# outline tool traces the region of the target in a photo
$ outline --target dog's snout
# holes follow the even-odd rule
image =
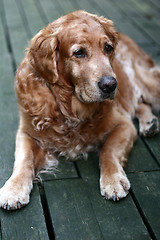
[[[103,77],[102,77],[100,81],[99,80],[98,85],[102,92],[106,94],[109,94],[115,90],[117,86],[117,80],[113,77],[109,76],[105,76]]]

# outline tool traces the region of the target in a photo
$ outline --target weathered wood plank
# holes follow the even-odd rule
[[[86,183],[88,187],[89,191],[89,197],[93,207],[94,211],[95,214],[101,230],[105,239],[112,240],[112,239],[117,240],[121,239],[122,240],[131,239],[135,240],[136,239],[150,239],[150,237],[146,228],[134,204],[130,195],[123,199],[118,202],[109,201],[102,198],[100,194],[97,190],[99,186],[99,181],[95,180],[91,181],[89,179]]]
[[[135,0],[129,0],[127,1],[123,0],[118,1],[125,6],[125,9],[127,13],[128,13],[131,18],[131,16],[135,17],[144,16],[146,18],[151,18],[149,17],[155,16],[159,17],[159,13],[155,7],[154,9],[153,5],[150,5],[148,1],[148,0],[147,1]]]
[[[60,11],[61,14],[64,15],[70,12],[75,11],[75,7],[73,5],[70,0],[63,0],[59,1],[56,1],[56,3],[58,3],[57,7],[59,7]]]
[[[160,134],[157,135],[152,138],[145,139],[145,141],[153,154],[158,162],[159,162],[159,167],[160,165]]]
[[[160,239],[160,193],[159,189],[160,177],[160,171],[156,171],[158,172],[152,172],[132,174],[129,175],[130,181],[131,179],[132,188],[135,198],[141,209],[145,218],[153,232],[153,233],[156,238],[154,239]]]
[[[17,112],[17,108],[16,99],[13,88],[14,82],[13,70],[11,64],[11,59],[9,53],[8,55],[2,24],[0,18],[0,46],[1,50],[0,65],[1,78],[0,85],[0,100],[1,98],[0,105],[0,149],[1,147],[0,153],[1,171],[5,169],[10,170],[13,166],[14,150],[14,146],[16,129],[18,125]]]
[[[147,149],[145,145],[139,137],[133,147],[133,151],[132,149],[131,153],[129,157],[129,159],[126,169],[127,173],[132,172],[149,171],[156,170],[160,169],[159,166],[155,160]],[[156,138],[155,135],[152,139]]]
[[[48,20],[48,22],[51,22],[55,20],[59,17],[61,16],[61,14],[60,10],[57,6],[57,5],[56,1],[48,0],[46,1],[40,0],[36,0],[37,2],[39,1],[39,3],[41,7],[43,12]]]
[[[94,2],[90,1],[81,0],[81,1],[76,0],[77,6],[77,8],[78,6],[80,10],[84,10],[90,12],[90,13],[99,14],[99,13],[98,9],[95,8]],[[72,1],[73,3],[73,0]]]
[[[115,1],[115,0],[113,2],[115,5],[117,7],[128,17],[130,22],[138,28],[140,29],[140,30],[144,35],[149,40],[158,44],[159,44],[160,37],[159,34],[156,33],[159,32],[160,27],[159,26],[159,20],[157,23],[156,17],[155,19],[154,14],[151,18],[147,18],[144,14],[140,13],[139,13],[138,17],[134,17],[136,16],[132,15],[132,9],[131,4],[128,4],[128,2],[124,0],[119,1]],[[134,9],[134,7],[132,8]],[[139,10],[140,12],[140,9]],[[134,11],[136,10],[133,10]]]
[[[145,144],[145,147],[148,148],[156,162],[157,162],[157,164],[159,167],[160,169],[160,131],[159,133],[152,137],[146,138],[142,137],[144,138],[142,138]],[[156,116],[157,115],[158,118],[159,116],[159,124],[160,122],[160,113],[158,114],[157,112]]]
[[[49,207],[56,238],[56,240],[68,240],[73,239],[77,240],[106,239],[122,240],[131,239],[151,239],[146,229],[130,196],[123,200],[119,202],[115,203],[111,201],[107,201],[101,197],[97,180],[88,181],[84,182],[80,179],[74,180],[61,180],[49,182],[44,183],[45,190]]]
[[[158,10],[160,10],[160,7],[159,0],[149,0],[151,6],[157,9]]]
[[[45,221],[39,195],[38,188],[35,186],[31,196],[32,200],[30,204],[26,207],[25,207],[20,210],[10,211],[2,210],[1,208],[0,213],[1,224],[2,238],[4,240],[32,240],[30,239],[39,240],[45,240],[49,239],[45,223]]]
[[[115,6],[111,3],[113,2],[103,0],[99,1],[93,0],[94,7],[98,9],[99,15],[102,15],[113,20],[115,23],[115,24],[119,22],[120,21],[124,20],[124,17],[121,11],[118,10],[120,9],[115,8]]]
[[[145,2],[142,0],[130,0],[126,2],[128,3],[126,4],[130,5],[131,9],[134,13],[134,14],[138,14],[140,17],[144,12],[144,15],[146,18],[159,17],[159,9],[152,4],[154,3],[152,3],[148,0],[145,1]]]
[[[147,38],[145,34],[140,30],[129,20],[125,20],[123,21],[115,23],[117,24],[115,25],[118,31],[123,33],[127,35],[133,39],[137,44],[146,45],[151,45],[152,42],[151,39]]]
[[[146,37],[148,35],[152,41],[159,45],[160,45],[160,35],[158,34],[156,34],[160,31],[160,27],[158,23],[157,24],[157,20],[153,18],[151,21],[151,19],[137,18],[139,19],[134,18],[133,21],[138,25],[140,29],[146,33]]]
[[[16,0],[18,4],[19,3],[22,6],[23,10],[25,13],[28,24],[31,31],[32,35],[33,36],[42,29],[45,25],[45,24],[42,19],[36,5],[34,0],[23,1],[21,0]]]
[[[79,172],[79,173],[83,180],[84,179],[99,179],[100,174],[99,167],[99,156],[98,152],[92,152],[88,154],[88,156],[87,160],[81,159],[82,160],[77,160],[77,162],[76,162]]]
[[[49,182],[44,183],[45,192],[47,197],[48,202],[52,221],[54,228],[56,240],[71,240],[69,239],[76,240],[95,240],[99,239],[99,240],[103,239],[102,235],[97,222],[94,216],[94,213],[90,202],[87,196],[88,192],[83,183],[81,179],[75,180],[64,180],[66,181],[61,180]]]
[[[23,25],[23,23],[16,4],[15,1],[11,0],[6,0],[8,1],[4,1],[4,5],[5,9],[3,10],[6,15],[9,32],[11,37],[10,38],[14,55],[16,60],[16,64],[18,65],[22,59],[24,55],[24,51],[27,46],[27,40],[28,42],[27,35],[27,34]]]
[[[39,0],[34,0],[36,7],[41,17],[41,18],[45,25],[48,25],[49,21],[47,16],[44,11],[42,6]]]

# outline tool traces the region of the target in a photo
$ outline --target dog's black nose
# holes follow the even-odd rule
[[[102,92],[106,94],[110,94],[111,93],[116,89],[117,85],[117,80],[113,77],[109,76],[106,76],[102,77],[100,81],[99,80],[98,85]]]

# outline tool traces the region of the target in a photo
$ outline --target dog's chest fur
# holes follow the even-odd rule
[[[77,124],[77,127],[74,122],[72,127],[71,125],[71,121],[69,121],[69,126],[67,123],[67,119],[65,124],[59,128],[58,126],[56,127],[52,125],[51,125],[47,128],[44,130],[34,131],[33,136],[42,149],[48,151],[53,154],[66,157],[75,158],[79,155],[89,151],[90,150],[98,144],[98,141],[96,137],[96,133],[94,131],[94,125],[91,121],[87,121],[83,123],[81,122]]]
[[[65,117],[55,124],[49,118],[41,120],[36,123],[36,119],[32,120],[32,128],[29,132],[29,135],[35,139],[35,140],[41,148],[55,155],[68,157],[73,159],[78,157],[80,155],[92,150],[92,149],[97,147],[102,144],[106,137],[108,132],[108,128],[104,128],[106,120],[107,122],[107,117],[110,117],[111,114],[109,110],[108,104],[101,104],[95,112],[91,114],[91,109],[87,108],[89,113],[90,117],[89,116],[85,119],[79,119],[78,116],[73,118],[74,117]],[[102,115],[104,108],[108,108],[108,115]]]

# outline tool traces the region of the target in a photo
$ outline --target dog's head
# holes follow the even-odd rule
[[[78,99],[86,103],[93,102],[98,102],[107,99],[113,99],[115,95],[117,86],[117,80],[112,68],[112,62],[116,45],[118,40],[118,34],[114,28],[112,21],[106,19],[83,11],[77,11],[63,17],[50,24],[36,35],[32,40],[29,52],[30,56],[30,62],[40,76],[50,83],[55,84],[58,80],[65,85],[66,84],[72,86]]]

